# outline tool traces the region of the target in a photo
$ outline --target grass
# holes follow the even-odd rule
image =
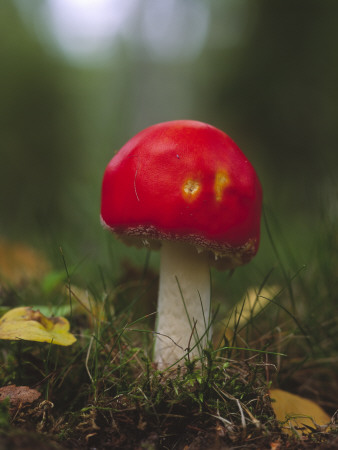
[[[2,369],[3,381],[34,387],[42,391],[45,399],[53,402],[53,408],[48,409],[48,418],[34,408],[18,408],[12,415],[11,425],[30,429],[35,428],[47,432],[62,443],[71,443],[71,448],[110,445],[114,448],[134,448],[142,442],[152,440],[163,448],[183,448],[197,433],[209,439],[229,435],[232,441],[268,433],[276,426],[266,393],[263,368],[260,359],[237,361],[224,357],[222,350],[216,357],[209,351],[205,351],[205,359],[201,369],[196,371],[194,362],[187,363],[179,372],[157,372],[142,347],[130,345],[134,342],[133,332],[122,332],[121,328],[104,327],[99,335],[82,337],[77,345],[67,348],[20,342],[10,343],[6,351],[12,358]]]
[[[337,437],[335,426],[328,431],[314,430],[305,440],[283,434],[272,410],[268,390],[273,385],[315,400],[332,416],[335,412],[338,395],[336,381],[337,369],[338,320],[332,312],[337,305],[338,241],[335,228],[326,226],[307,267],[299,266],[291,257],[287,266],[278,246],[272,237],[276,232],[265,223],[277,266],[263,274],[255,289],[257,297],[266,296],[263,289],[273,284],[279,287],[274,295],[267,295],[267,305],[242,322],[243,306],[237,311],[232,333],[227,331],[222,308],[216,317],[214,339],[201,356],[201,367],[197,368],[195,362],[187,359],[178,372],[171,370],[160,372],[153,366],[151,359],[157,286],[157,276],[148,264],[149,257],[141,270],[129,263],[119,276],[111,280],[109,270],[100,270],[99,281],[86,283],[77,280],[81,267],[74,272],[62,254],[64,269],[60,272],[49,271],[43,280],[1,287],[1,302],[3,306],[36,305],[52,305],[52,311],[68,315],[72,331],[79,339],[70,348],[24,341],[1,341],[0,376],[3,385],[28,386],[41,392],[40,401],[12,406],[7,402],[0,403],[0,441],[19,449],[24,439],[41,448],[138,448],[142,449],[225,448],[335,448]],[[213,297],[220,298],[226,286],[215,284]],[[234,275],[228,282],[230,292],[238,282]],[[85,286],[87,291],[74,286],[76,282]],[[49,437],[41,442],[41,435]]]

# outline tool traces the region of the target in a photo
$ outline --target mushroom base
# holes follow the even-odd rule
[[[198,252],[196,248],[187,244],[163,241],[161,251],[160,282],[159,288],[157,328],[154,351],[154,361],[161,370],[176,364],[184,364],[184,358],[191,359],[202,356],[202,349],[206,347],[207,341],[211,335],[210,320],[210,274],[207,254],[203,252]]]

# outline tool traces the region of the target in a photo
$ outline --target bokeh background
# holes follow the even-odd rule
[[[311,266],[320,233],[338,218],[336,173],[338,166],[338,2],[334,0],[92,0],[1,0],[0,14],[0,235],[16,241],[29,242],[47,252],[54,264],[62,266],[59,247],[73,264],[80,264],[84,274],[113,263],[113,270],[119,271],[121,258],[128,258],[141,266],[147,256],[145,251],[127,249],[102,230],[99,221],[101,178],[106,165],[116,150],[138,131],[154,123],[175,119],[188,118],[208,122],[224,130],[235,140],[252,162],[263,184],[265,218],[262,225],[262,242],[259,254],[251,264],[238,272],[247,283],[260,283],[271,269],[283,259],[291,278],[303,265]],[[214,280],[224,281],[224,274],[217,273]],[[158,261],[156,254],[150,258],[155,267]]]

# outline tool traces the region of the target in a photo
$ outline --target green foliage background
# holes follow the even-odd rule
[[[22,2],[1,1],[0,30],[0,50],[2,65],[0,77],[0,234],[19,240],[29,240],[46,250],[62,265],[58,249],[61,245],[74,263],[81,259],[105,265],[109,259],[107,240],[112,248],[117,269],[121,252],[142,263],[146,253],[123,248],[102,230],[99,223],[100,185],[105,166],[118,148],[139,130],[156,122],[180,118],[190,118],[211,123],[227,132],[236,141],[256,167],[263,184],[266,214],[276,240],[281,243],[282,259],[287,247],[296,258],[294,270],[310,261],[325,219],[331,223],[337,219],[337,187],[335,176],[338,160],[337,144],[338,64],[337,54],[338,36],[338,5],[336,1],[293,0],[201,0],[209,15],[208,30],[203,50],[196,57],[158,58],[139,43],[140,29],[137,14],[131,36],[117,38],[101,62],[89,61],[80,63],[65,56],[45,30],[48,26],[37,13],[45,2],[31,1],[23,14]],[[261,248],[257,260],[241,274],[263,274],[276,263],[264,225]],[[148,1],[139,1],[138,8],[140,22]],[[194,1],[186,4],[194,9]],[[187,36],[192,30],[187,26]]]

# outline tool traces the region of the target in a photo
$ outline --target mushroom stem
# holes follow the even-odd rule
[[[169,241],[162,242],[158,304],[157,334],[155,338],[154,361],[161,370],[173,365],[185,355],[190,359],[201,356],[202,349],[205,347],[211,332],[209,325],[210,313],[210,272],[207,254],[203,252],[198,252],[196,248],[190,245]]]

